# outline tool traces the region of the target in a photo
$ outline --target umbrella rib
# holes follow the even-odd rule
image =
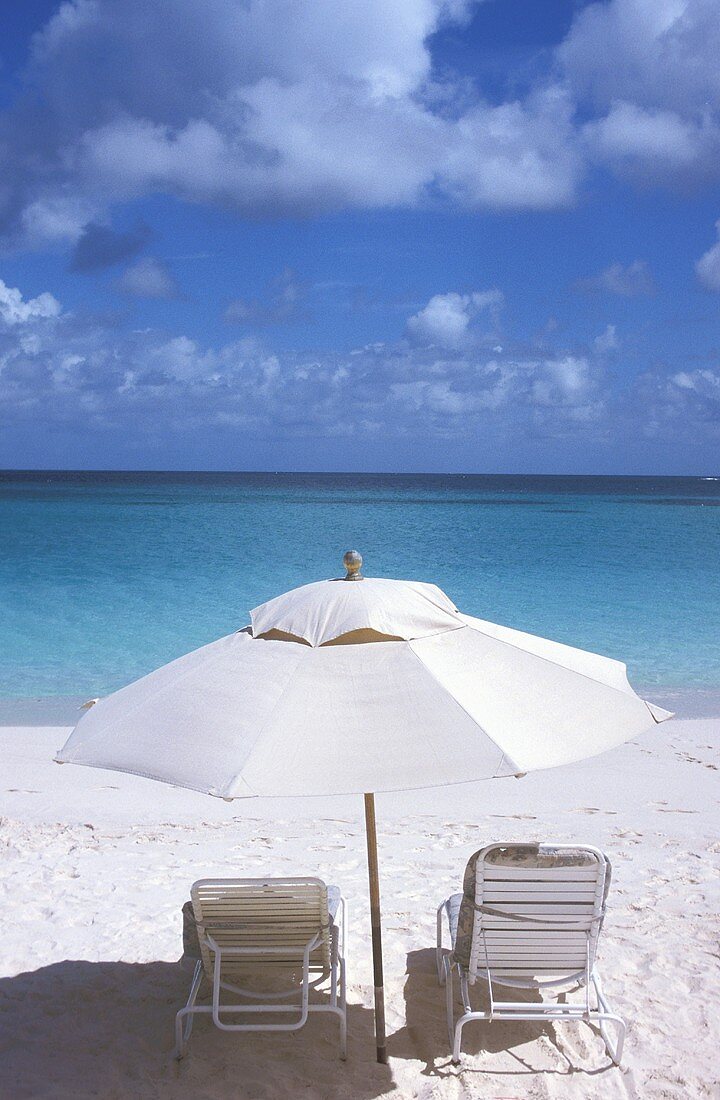
[[[494,777],[501,778],[500,769],[506,758],[516,772],[524,770],[500,747],[496,741],[459,700],[454,696],[415,650],[412,641],[407,643],[414,656],[432,679],[440,688],[470,719],[474,724],[500,752],[500,759],[497,765]]]

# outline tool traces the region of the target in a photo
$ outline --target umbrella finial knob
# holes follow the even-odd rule
[[[361,555],[355,550],[348,550],[343,557],[343,564],[346,570],[346,575],[344,579],[348,581],[362,580],[361,568],[363,560]]]

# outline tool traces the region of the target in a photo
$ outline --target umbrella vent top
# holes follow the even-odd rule
[[[353,643],[410,640],[433,635],[465,626],[456,607],[438,587],[429,583],[366,577],[361,584],[350,584],[334,581],[315,582],[292,590],[257,607],[251,612],[252,636],[288,637],[314,647],[341,642]]]

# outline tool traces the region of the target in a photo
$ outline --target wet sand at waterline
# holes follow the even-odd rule
[[[371,964],[362,798],[222,801],[122,774],[51,763],[69,730],[44,727],[0,728],[3,873],[0,889],[0,1096],[18,1098],[278,1098],[474,1097],[511,1098],[718,1097],[718,1047],[720,863],[720,718],[669,722],[636,741],[590,761],[527,777],[377,797],[390,1065],[374,1063]],[[605,849],[613,863],[613,882],[598,958],[606,992],[629,1026],[622,1068],[612,1067],[599,1036],[585,1024],[518,1023],[472,1024],[465,1031],[463,1064],[451,1066],[445,1026],[443,993],[436,984],[433,955],[435,907],[459,887],[468,856],[489,841],[524,839],[587,842]],[[184,1063],[172,1060],[174,1012],[184,1003],[190,974],[181,966],[181,905],[199,876],[315,874],[339,885],[349,902],[349,1059],[339,1062],[335,1020],[319,1015],[296,1035],[224,1035],[200,1019]]]

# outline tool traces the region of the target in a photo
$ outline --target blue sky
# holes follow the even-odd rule
[[[0,460],[4,467],[423,470],[714,474],[720,472],[720,15],[715,0],[351,0],[341,6],[332,0],[179,0],[151,5],[135,0],[30,1],[4,7],[0,55]]]

